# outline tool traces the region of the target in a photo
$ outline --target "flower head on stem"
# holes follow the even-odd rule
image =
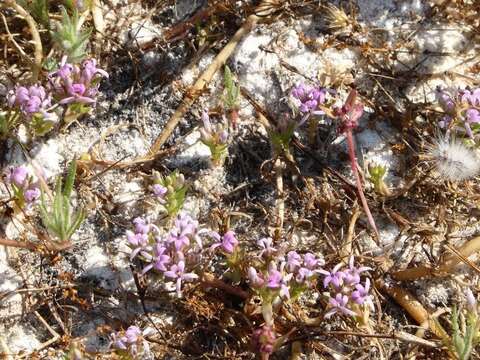
[[[202,120],[203,126],[200,130],[201,135],[200,139],[203,144],[209,147],[211,153],[212,161],[212,165],[217,166],[222,165],[228,153],[227,149],[228,147],[228,140],[229,136],[227,123],[225,118],[222,123],[212,124],[207,110],[204,110],[202,114]]]
[[[363,113],[363,105],[356,102],[357,96],[356,90],[352,90],[348,96],[346,101],[343,106],[335,111],[341,122],[339,127],[339,131],[345,133],[346,135],[352,171],[355,177],[357,186],[357,190],[370,225],[374,231],[378,241],[380,238],[379,233],[365,197],[363,190],[363,186],[358,169],[358,165],[355,152],[355,145],[352,130],[358,125],[358,121]]]

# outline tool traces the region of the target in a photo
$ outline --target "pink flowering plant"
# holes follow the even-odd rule
[[[7,99],[7,110],[5,114],[5,120],[3,120],[2,131],[3,136],[8,136],[18,123],[24,123],[33,135],[38,136],[42,136],[48,132],[58,120],[58,116],[54,110],[55,106],[52,103],[52,97],[48,90],[43,86],[39,84],[35,84],[30,86],[17,86],[8,92]]]
[[[69,63],[65,55],[61,61],[58,69],[50,73],[48,77],[48,85],[53,97],[58,104],[66,107],[65,116],[64,118],[67,123],[88,112],[95,104],[99,89],[100,81],[104,78],[108,78],[107,72],[97,67],[96,59],[87,59],[82,62],[81,65]]]
[[[437,100],[444,113],[442,118],[439,123],[439,127],[447,129],[447,136],[452,129],[457,130],[462,128],[469,139],[473,141],[480,130],[480,88],[474,88],[458,89],[450,90],[439,88],[436,89],[436,94]]]
[[[268,359],[270,354],[283,343],[284,337],[277,337],[274,330],[276,313],[286,301],[292,302],[299,298],[302,293],[315,288],[316,282],[321,273],[320,266],[324,263],[312,253],[306,253],[302,255],[295,251],[289,251],[285,256],[274,246],[272,238],[262,238],[257,243],[260,249],[248,268],[248,281],[250,288],[261,298],[261,312],[265,323],[253,333],[252,339],[255,349],[263,359]]]
[[[354,262],[354,257],[352,256],[349,261],[348,268],[343,269],[344,265],[341,263],[337,264],[331,271],[318,270],[324,276],[322,285],[326,291],[325,294],[328,300],[328,310],[325,315],[327,319],[336,314],[352,317],[361,323],[366,324],[368,319],[369,312],[375,308],[370,294],[371,281],[368,277],[362,281],[361,277],[366,271],[371,270],[369,267],[360,266],[356,266]]]
[[[281,114],[275,128],[270,130],[270,138],[274,149],[277,154],[284,154],[289,156],[290,152],[289,145],[296,130],[304,125],[308,120],[310,125],[310,133],[314,136],[318,122],[317,117],[325,115],[324,107],[328,104],[332,91],[318,86],[313,86],[303,83],[299,83],[291,89],[289,96],[289,103],[293,111],[293,115],[287,114]]]
[[[133,360],[142,358],[142,356],[146,356],[149,352],[149,344],[144,338],[154,332],[151,328],[146,328],[143,330],[136,326],[132,325],[124,331],[115,332],[110,335],[111,341],[110,346],[115,352],[118,355],[123,359]]]
[[[58,52],[63,56],[57,70],[52,71],[48,74],[47,79],[38,79],[42,74],[38,64],[32,65],[32,79],[30,83],[22,84],[16,84],[7,94],[4,108],[0,110],[0,139],[7,139],[17,128],[21,124],[25,125],[31,137],[42,136],[49,132],[58,122],[60,118],[68,123],[86,113],[95,105],[100,81],[109,76],[105,71],[97,67],[96,60],[92,58],[88,59],[86,50],[92,29],[85,29],[75,6],[69,7],[71,16],[64,7],[60,7],[62,14],[61,21],[57,22],[55,28],[50,29],[51,24],[48,12],[48,4],[40,2],[37,5],[24,5],[32,11],[33,16],[38,19],[47,27],[56,51],[50,56],[44,60],[43,65],[46,70],[54,69]],[[42,44],[35,44],[41,48]]]
[[[233,230],[228,230],[222,235],[212,230],[208,235],[213,239],[213,243],[210,247],[211,252],[221,253],[225,257],[228,270],[226,276],[231,279],[235,283],[239,283],[242,278],[243,262],[245,255],[243,249],[239,246],[239,242],[235,233]]]
[[[7,93],[6,109],[0,113],[0,137],[7,138],[19,124],[24,124],[32,136],[42,136],[49,132],[61,117],[67,123],[89,112],[91,108],[95,105],[99,90],[100,81],[109,76],[105,71],[97,67],[95,59],[85,59],[81,65],[68,63],[65,55],[58,69],[50,73],[46,84],[37,83],[32,85],[17,85]]]
[[[31,171],[26,166],[18,166],[10,169],[5,181],[11,188],[13,194],[13,198],[19,209],[27,208],[31,208],[33,204],[37,202],[41,194],[39,182],[35,180]]]
[[[162,207],[169,217],[173,217],[176,216],[183,206],[188,188],[185,182],[184,176],[176,170],[166,176],[162,176],[159,172],[154,170],[152,173],[153,183],[151,186],[151,191],[155,199]]]
[[[211,161],[213,166],[219,166],[223,164],[228,154],[228,142],[229,138],[228,125],[226,119],[223,117],[223,122],[219,122],[213,125],[207,110],[204,110],[202,114],[202,126],[200,129],[200,135],[201,133],[200,141],[209,148],[211,155]]]
[[[203,244],[203,239],[210,231],[199,227],[199,223],[188,214],[183,212],[178,215],[174,220],[173,225],[167,233],[163,233],[159,227],[152,223],[142,218],[138,218],[134,220],[134,231],[127,231],[126,236],[131,250],[130,259],[132,260],[137,257],[145,264],[142,270],[142,275],[152,272],[162,278],[164,282],[175,285],[176,292],[179,297],[182,295],[182,289],[184,284],[199,279],[199,275],[196,272],[199,268],[204,257]]]

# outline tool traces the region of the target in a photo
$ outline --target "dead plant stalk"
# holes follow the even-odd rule
[[[424,277],[443,277],[448,275],[460,263],[462,259],[461,257],[467,258],[480,250],[480,237],[475,237],[461,246],[458,250],[458,255],[454,253],[446,257],[439,266],[435,268],[423,265],[412,268],[399,271],[392,274],[393,278],[400,281],[406,281],[415,280]]]

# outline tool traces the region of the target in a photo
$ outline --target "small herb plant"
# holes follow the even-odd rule
[[[39,199],[40,195],[39,182],[35,181],[30,171],[24,166],[20,166],[15,168],[12,168],[7,176],[6,181],[11,187],[13,194],[13,198],[18,208],[23,209],[30,209],[35,202]]]
[[[45,194],[42,188],[40,207],[39,205],[42,220],[44,225],[48,230],[52,234],[62,243],[69,242],[72,236],[79,227],[85,218],[86,214],[85,210],[82,208],[75,212],[72,211],[71,204],[71,197],[73,189],[76,171],[76,162],[72,161],[69,166],[68,173],[64,184],[62,187],[62,178],[59,176],[56,181],[55,193],[50,204],[46,199]]]
[[[169,217],[173,217],[177,215],[183,206],[188,187],[187,186],[183,175],[177,171],[175,171],[166,176],[162,176],[159,172],[153,170],[153,184],[151,189],[155,197],[160,203]]]
[[[51,34],[59,49],[68,56],[68,62],[78,63],[86,57],[86,47],[93,29],[82,30],[79,21],[78,11],[74,8],[71,18],[67,13],[66,9],[62,7],[61,9],[62,13],[62,21],[57,24],[57,30]]]
[[[391,193],[384,181],[385,176],[387,172],[387,167],[380,165],[374,165],[372,164],[368,166],[368,170],[370,178],[370,180],[374,187],[375,191],[379,194],[383,196],[387,196],[391,194]]]
[[[228,141],[229,137],[228,128],[226,121],[221,122],[214,125],[211,123],[209,115],[207,111],[203,111],[202,117],[203,127],[200,129],[201,137],[200,139],[202,143],[209,147],[211,154],[211,160],[213,166],[221,166],[224,162],[228,154]]]
[[[224,74],[224,94],[222,98],[224,106],[224,108],[227,113],[233,127],[235,128],[238,119],[239,101],[240,88],[235,83],[233,79],[232,73],[229,67],[225,65]]]
[[[466,296],[467,302],[465,311],[459,310],[455,304],[453,305],[450,318],[452,331],[451,336],[444,336],[446,337],[442,340],[452,353],[460,360],[468,360],[475,346],[480,343],[480,320],[478,314],[478,303],[470,289],[466,289]]]

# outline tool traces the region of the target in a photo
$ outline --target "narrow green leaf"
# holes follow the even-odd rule
[[[82,209],[84,208],[80,209],[74,217],[74,221],[73,222],[68,230],[67,235],[68,240],[80,226],[81,224],[84,220],[86,216],[86,213],[84,209]]]
[[[70,162],[68,171],[63,191],[63,195],[68,198],[70,198],[73,189],[76,173],[77,166],[75,160],[74,160]]]

